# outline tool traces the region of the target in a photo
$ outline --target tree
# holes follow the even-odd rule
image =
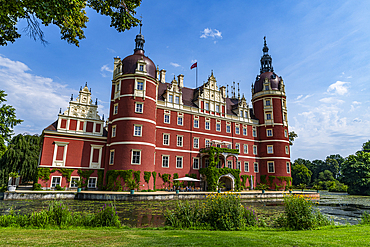
[[[43,32],[41,29],[41,24],[46,26],[53,24],[59,27],[61,35],[61,39],[65,40],[69,43],[79,46],[79,40],[85,38],[83,28],[86,28],[86,23],[89,21],[85,11],[86,7],[93,9],[102,15],[108,16],[112,19],[110,26],[115,28],[117,31],[122,32],[138,25],[140,21],[134,17],[136,13],[135,9],[141,4],[141,0],[62,0],[43,0],[39,1],[33,0],[0,0],[0,45],[5,46],[9,42],[13,42],[22,36],[18,32],[17,23],[23,19],[27,21],[27,26],[25,30],[28,35],[35,40],[39,39],[43,44],[48,43],[44,38]]]
[[[291,145],[292,146],[295,139],[296,138],[299,136],[293,131],[292,131],[290,132],[289,133],[289,145]]]
[[[362,151],[367,152],[369,153],[370,151],[370,140],[368,141],[364,143],[363,143],[362,147]]]
[[[38,161],[40,150],[40,140],[41,138],[37,135],[25,135],[19,134],[12,139],[9,144],[7,150],[1,158],[0,163],[0,185],[6,185],[9,173],[13,172],[17,172],[21,177],[23,181],[32,181],[37,173],[37,169]]]
[[[292,168],[292,173],[293,183],[294,185],[305,184],[309,184],[310,182],[312,173],[305,165],[301,164],[297,164],[293,167]]]
[[[6,150],[5,142],[9,142],[12,134],[13,134],[13,128],[17,125],[24,121],[22,120],[16,119],[15,109],[12,106],[4,104],[6,101],[5,97],[8,95],[2,90],[0,90],[0,106],[1,104],[0,111],[0,158],[2,155]]]
[[[332,171],[330,172],[335,176],[333,177],[337,178],[339,174],[339,164],[337,160],[335,159],[334,159],[327,157],[325,161],[326,165],[326,170]]]
[[[342,165],[342,182],[348,186],[348,193],[351,194],[366,195],[370,195],[370,153],[361,151],[357,151],[355,155],[351,155],[346,158]]]

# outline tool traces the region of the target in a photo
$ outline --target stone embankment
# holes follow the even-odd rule
[[[95,191],[83,191],[78,193],[75,191],[16,191],[14,192],[5,192],[3,200],[49,200],[58,199],[56,200],[65,199],[88,200],[103,200],[110,201],[114,200],[119,201],[140,201],[183,200],[204,199],[209,194],[215,192],[181,192],[178,194],[174,192],[156,191],[158,192],[136,192],[132,195],[128,192]],[[260,191],[243,191],[234,193],[239,194],[241,199],[246,200],[256,200],[281,201],[283,197],[289,194],[289,192],[281,191],[267,191],[263,193]],[[319,193],[313,192],[305,192],[295,191],[291,194],[302,194],[311,197],[318,200],[320,197]]]

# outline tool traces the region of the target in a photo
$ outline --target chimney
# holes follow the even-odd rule
[[[160,72],[160,81],[161,83],[165,83],[165,76],[166,72],[163,68]]]
[[[178,77],[178,84],[180,88],[183,88],[184,86],[184,82],[183,81],[184,79],[184,75],[180,74]]]
[[[157,64],[156,73],[156,79],[159,80],[160,79],[159,76],[159,67]]]
[[[114,58],[114,74],[120,73],[119,72],[117,69],[118,65],[120,62],[121,61],[119,57],[118,56]]]
[[[226,98],[226,88],[227,87],[223,86],[219,88],[221,89],[220,90],[223,98]]]

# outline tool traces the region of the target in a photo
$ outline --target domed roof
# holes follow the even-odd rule
[[[281,79],[281,78],[277,76],[274,72],[265,72],[258,76],[257,77],[254,86],[254,94],[263,90],[263,85],[266,78],[268,78],[269,81],[271,85],[271,89],[274,90],[279,90],[279,86]]]
[[[133,55],[128,56],[122,60],[123,68],[123,74],[134,74],[137,68],[137,62],[142,59],[146,62],[146,67],[147,75],[153,78],[157,77],[156,76],[156,70],[155,65],[151,59],[144,55],[144,51],[142,50],[136,50]]]

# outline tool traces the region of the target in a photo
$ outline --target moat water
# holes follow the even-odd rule
[[[338,224],[357,224],[360,222],[362,213],[366,211],[370,212],[370,196],[354,196],[343,193],[320,192],[320,199],[317,207],[321,212],[334,220]],[[168,209],[175,207],[177,201],[159,201],[127,202],[118,201],[114,202],[119,216],[123,224],[132,227],[151,227],[164,226],[164,212]],[[0,215],[8,214],[12,207],[18,214],[24,214],[48,208],[49,201],[37,200],[29,200],[25,201],[0,201]],[[254,209],[263,215],[265,219],[283,212],[284,208],[282,201],[270,200],[243,200],[243,204]],[[66,204],[70,207],[71,211],[88,212],[96,212],[110,202],[102,201],[91,201],[65,200]]]

